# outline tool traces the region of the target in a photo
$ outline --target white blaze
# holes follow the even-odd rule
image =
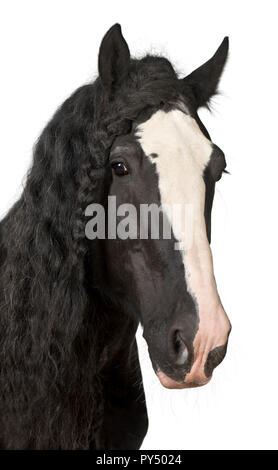
[[[161,203],[172,206],[178,204],[190,206],[192,211],[192,220],[193,236],[189,245],[184,228],[185,219],[179,223],[169,214],[174,235],[182,247],[181,254],[183,258],[187,288],[194,298],[197,304],[200,321],[199,330],[194,342],[195,352],[200,353],[202,357],[199,361],[205,362],[208,352],[215,347],[225,344],[227,337],[228,320],[221,304],[218,294],[214,277],[211,250],[208,242],[204,215],[205,197],[205,184],[203,178],[203,172],[209,161],[212,151],[212,144],[202,133],[195,119],[179,110],[174,110],[167,112],[159,110],[148,120],[138,127],[139,142],[148,159],[155,165],[158,176]],[[158,154],[157,158],[151,157],[153,153]]]
[[[199,271],[204,271],[202,275],[210,278],[212,273],[211,259],[209,255],[210,249],[207,238],[204,215],[205,195],[205,184],[203,178],[203,172],[209,161],[212,151],[211,142],[203,135],[194,119],[179,110],[173,110],[167,113],[159,110],[149,120],[139,126],[138,132],[140,136],[139,141],[145,154],[151,162],[155,165],[158,176],[160,195],[162,205],[190,207],[192,214],[192,224],[193,234],[192,241],[189,247],[184,224],[185,220],[181,220],[177,217],[173,217],[173,213],[166,211],[171,220],[173,232],[180,245],[184,248],[181,252],[183,257],[187,282],[190,291],[196,295],[196,286],[192,285],[194,281],[196,270],[199,266]],[[159,156],[154,159],[151,154],[155,153]],[[196,259],[190,256],[194,253],[198,255]],[[182,209],[178,215],[185,216]]]

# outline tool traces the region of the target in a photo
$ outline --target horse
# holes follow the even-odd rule
[[[211,378],[214,369],[224,358],[231,326],[217,291],[210,246],[211,232],[211,213],[216,183],[225,171],[226,164],[224,152],[213,142],[198,114],[199,107],[207,106],[215,93],[228,55],[228,40],[227,36],[211,59],[184,78],[180,78],[169,60],[159,55],[146,55],[141,59],[132,58],[119,24],[115,24],[106,33],[100,45],[98,60],[99,75],[94,81],[79,88],[63,103],[45,127],[35,145],[32,164],[20,198],[0,223],[0,449],[139,449],[148,429],[148,419],[135,334],[140,322],[154,371],[163,386],[172,389],[181,389],[205,385]],[[104,236],[88,236],[95,211],[91,204],[107,209],[109,198],[114,198],[118,220],[122,221],[127,203],[138,209],[143,205],[161,208],[156,226],[161,226],[161,214],[168,222],[170,237],[149,236],[150,228],[142,231],[145,236],[121,236],[105,226]],[[191,242],[172,212],[163,208],[174,204],[185,204],[190,212]]]

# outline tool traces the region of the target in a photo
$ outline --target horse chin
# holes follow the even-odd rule
[[[162,372],[160,371],[156,373],[156,374],[160,381],[160,382],[165,388],[170,389],[178,389],[191,388],[195,388],[203,386],[207,384],[211,379],[211,377],[209,377],[205,380],[196,382],[178,382],[172,379]]]

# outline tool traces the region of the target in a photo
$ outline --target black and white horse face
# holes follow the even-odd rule
[[[208,382],[214,368],[224,359],[230,328],[230,323],[221,303],[215,282],[210,244],[210,219],[215,183],[221,176],[226,164],[223,152],[212,143],[207,132],[197,116],[197,108],[214,93],[227,53],[223,55],[223,44],[219,54],[222,64],[221,68],[214,55],[213,60],[217,76],[210,69],[207,96],[204,83],[194,83],[198,76],[194,77],[194,72],[187,79],[187,89],[192,88],[191,101],[187,96],[181,96],[177,102],[156,108],[145,118],[134,122],[132,132],[125,136],[116,137],[110,153],[111,177],[109,195],[114,197],[118,215],[124,216],[128,210],[130,224],[134,224],[132,235],[127,240],[120,237],[106,240],[105,247],[107,260],[114,259],[113,263],[107,263],[109,280],[117,300],[140,319],[154,369],[163,385],[170,388],[178,388],[202,385]],[[142,219],[142,205],[161,209],[155,223],[152,218]],[[195,108],[188,108],[186,102],[192,102],[192,96],[195,101]],[[122,204],[130,204],[136,210],[130,213],[129,207]],[[159,229],[154,235],[152,223]],[[206,67],[199,76],[205,77]],[[211,80],[216,83],[212,90]],[[165,223],[168,236],[164,233]],[[117,36],[118,45],[121,39]]]

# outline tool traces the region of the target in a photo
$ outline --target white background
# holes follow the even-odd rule
[[[212,55],[226,34],[230,36],[230,57],[221,85],[222,95],[215,98],[213,115],[203,110],[201,116],[215,143],[225,151],[231,177],[226,174],[218,185],[213,212],[213,248],[216,277],[221,298],[233,325],[227,357],[216,370],[212,382],[200,389],[170,391],[162,388],[152,371],[145,342],[139,338],[140,351],[150,422],[149,431],[143,444],[143,449],[236,449],[277,448],[278,397],[277,350],[278,322],[277,294],[277,169],[277,57],[278,43],[276,1],[184,1],[142,0],[138,1],[34,0],[0,0],[0,41],[1,55],[0,94],[1,144],[0,159],[0,216],[4,214],[20,194],[25,175],[31,160],[32,145],[59,104],[76,88],[96,76],[98,47],[104,33],[114,22],[120,22],[133,55],[140,56],[149,51],[165,54],[182,74],[189,73]]]

